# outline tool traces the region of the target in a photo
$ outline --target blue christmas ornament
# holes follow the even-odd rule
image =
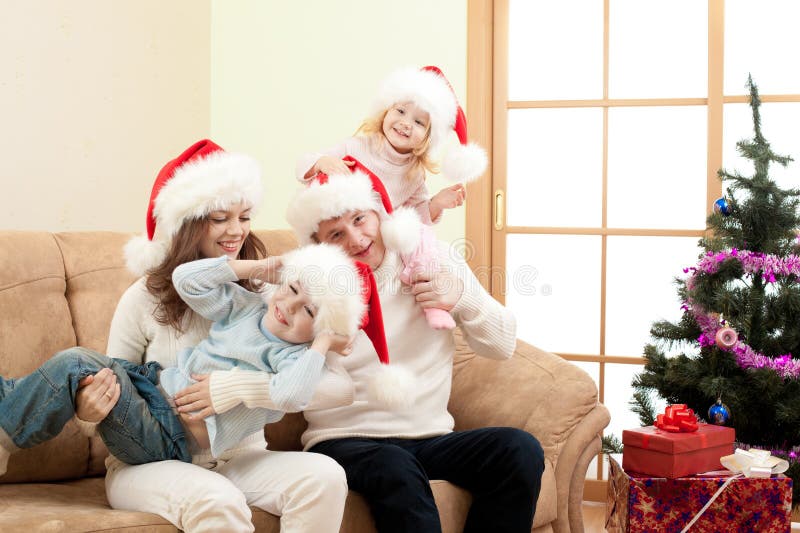
[[[708,420],[715,425],[727,425],[731,418],[731,412],[726,404],[722,403],[721,399],[718,399],[715,404],[710,407],[708,413]]]
[[[730,215],[731,211],[730,207],[726,198],[722,197],[714,202],[713,208],[715,213],[720,213],[724,216]]]

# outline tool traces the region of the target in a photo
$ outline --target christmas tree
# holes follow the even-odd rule
[[[800,447],[800,261],[798,245],[800,191],[781,189],[768,174],[773,162],[785,166],[793,159],[775,154],[762,133],[758,90],[750,77],[748,81],[755,137],[737,142],[738,152],[755,165],[752,177],[723,170],[717,172],[728,192],[715,203],[715,212],[707,218],[707,234],[699,243],[705,250],[697,265],[683,270],[687,275],[676,280],[683,311],[678,322],[658,321],[650,330],[655,342],[645,347],[646,368],[632,382],[637,391],[632,404],[645,425],[653,422],[651,392],[655,392],[669,403],[684,403],[709,423],[724,423],[735,428],[738,447],[766,449],[790,462],[789,474],[794,480],[793,502],[798,503],[800,492],[800,463],[796,460]]]

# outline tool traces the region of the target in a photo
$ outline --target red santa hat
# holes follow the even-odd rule
[[[373,111],[377,114],[399,102],[413,102],[430,114],[430,130],[431,152],[440,150],[449,131],[453,130],[457,134],[460,146],[446,151],[441,162],[441,172],[445,178],[454,182],[468,182],[479,178],[487,168],[488,160],[485,150],[476,143],[468,141],[466,117],[451,86],[439,68],[435,66],[427,66],[420,69],[409,67],[399,69],[390,74],[381,85],[373,105]]]
[[[211,140],[201,140],[191,146],[161,169],[154,182],[146,215],[146,234],[132,238],[125,246],[126,263],[130,271],[139,276],[160,264],[165,259],[173,238],[185,221],[202,218],[214,211],[227,209],[236,204],[243,202],[252,209],[253,214],[261,203],[263,191],[259,166],[255,159],[245,155],[226,152]]]
[[[311,180],[306,187],[298,192],[289,204],[286,215],[287,220],[294,230],[301,244],[307,244],[312,242],[321,222],[341,216],[349,212],[375,210],[381,218],[381,234],[385,248],[404,254],[412,252],[419,245],[421,221],[415,210],[408,208],[393,209],[389,196],[381,180],[371,171],[354,158],[348,156],[342,159],[354,163],[349,174],[340,174],[328,175],[320,173]]]
[[[370,382],[368,389],[370,399],[384,406],[393,408],[407,406],[410,396],[408,392],[412,382],[410,375],[406,370],[390,364],[380,300],[372,269],[365,263],[354,261],[338,246],[323,243],[301,247],[286,254],[282,257],[281,279],[283,283],[298,281],[318,311],[314,320],[314,333],[329,331],[345,336],[352,336],[361,328],[370,340],[381,364],[380,369]]]

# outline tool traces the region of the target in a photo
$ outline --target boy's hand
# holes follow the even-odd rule
[[[318,334],[310,347],[323,355],[329,351],[333,351],[345,356],[350,354],[352,350],[352,345],[355,339],[355,336],[348,337],[336,334],[329,331]]]
[[[265,283],[274,284],[280,283],[280,271],[283,264],[282,256],[271,256],[258,261],[258,266],[253,271],[251,277]]]
[[[312,168],[312,176],[320,172],[330,175],[337,174],[348,174],[351,172],[350,168],[356,163],[351,161],[344,161],[335,157],[329,156],[321,156]]]

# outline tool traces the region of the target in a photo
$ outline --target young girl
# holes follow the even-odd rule
[[[11,391],[0,399],[0,475],[5,471],[8,454],[18,448],[28,448],[56,436],[74,413],[74,400],[79,380],[106,367],[113,368],[124,393],[109,415],[97,426],[100,434],[112,454],[131,465],[172,459],[192,461],[184,434],[186,428],[200,448],[209,448],[216,458],[247,436],[282,417],[285,412],[299,412],[307,406],[322,375],[328,350],[346,355],[365,310],[358,272],[370,273],[368,269],[359,271],[344,253],[334,246],[316,245],[294,251],[281,257],[261,261],[220,258],[203,259],[178,266],[172,277],[180,297],[198,314],[214,322],[207,338],[198,345],[179,354],[178,365],[159,372],[157,363],[139,366],[83,350],[67,350],[54,357],[35,372],[17,380],[0,380],[0,390]],[[192,374],[231,369],[267,371],[272,374],[272,397],[281,410],[236,406],[226,412],[206,417],[201,425],[183,424],[170,414],[168,399],[193,381]],[[261,296],[235,284],[240,279],[254,279],[255,274],[270,281],[280,281],[280,287]],[[344,386],[352,392],[352,383],[347,379]]]
[[[179,265],[202,258],[257,259],[266,255],[264,244],[250,230],[250,216],[262,202],[262,184],[258,163],[251,158],[226,152],[208,139],[195,143],[163,167],[156,178],[147,211],[147,233],[131,242],[126,251],[128,269],[141,276],[121,297],[112,320],[106,353],[139,366],[155,361],[165,368],[176,366],[180,352],[198,344],[209,335],[210,321],[196,313],[180,298],[172,281],[173,270]],[[338,533],[348,491],[344,472],[332,459],[309,453],[267,450],[263,429],[258,430],[215,459],[209,449],[192,453],[192,464],[174,460],[130,466],[112,455],[106,460],[105,493],[112,508],[158,514],[182,530],[190,532],[253,532],[251,505],[280,517],[281,532]],[[198,412],[200,417],[238,405],[278,409],[271,395],[272,381],[264,371],[221,370],[198,376],[199,381],[176,396],[176,403],[188,412]],[[109,413],[120,397],[113,372],[104,368],[76,393],[77,416],[91,429]],[[318,385],[310,407],[322,399],[334,400],[339,387],[330,387],[326,372]],[[244,393],[239,391],[249,383],[256,383]]]
[[[381,179],[393,206],[413,209],[426,226],[440,221],[444,209],[457,207],[463,204],[466,192],[463,183],[476,179],[486,170],[487,158],[484,150],[476,144],[467,142],[466,118],[449,83],[437,67],[429,66],[422,69],[406,68],[396,70],[383,82],[373,105],[373,113],[361,126],[355,136],[323,153],[313,153],[302,156],[297,163],[297,178],[307,183],[320,173],[328,175],[346,174],[354,169],[353,158]],[[435,238],[431,231],[421,231],[414,250],[401,250],[405,267],[404,282],[409,283],[416,271],[436,271],[440,265],[435,253]],[[446,178],[459,183],[443,189],[430,199],[425,182],[426,170],[434,172],[447,135],[450,130],[455,131],[461,144],[458,148],[449,148],[441,159],[441,171]],[[437,309],[425,309],[429,324],[437,330],[456,326],[450,314]]]

